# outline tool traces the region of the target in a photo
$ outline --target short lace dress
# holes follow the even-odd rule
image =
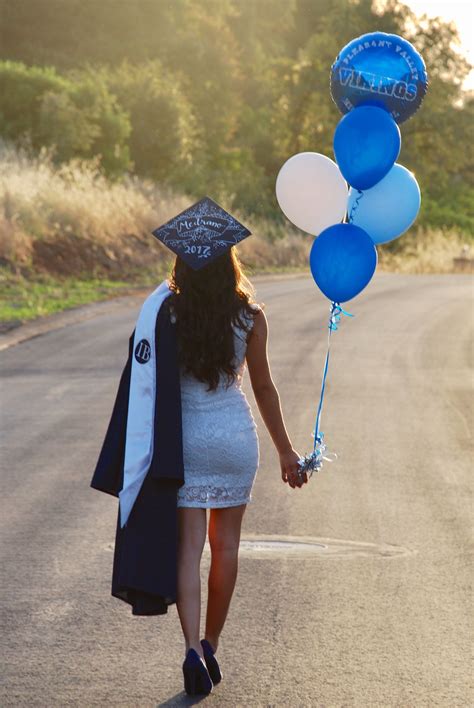
[[[256,424],[242,386],[243,375],[246,367],[245,360],[247,342],[245,329],[233,324],[235,353],[236,380],[226,388],[227,378],[223,375],[216,390],[207,391],[208,385],[181,371],[182,430],[185,484],[178,489],[177,507],[219,508],[246,504],[252,501],[251,494],[259,463],[259,443]],[[252,326],[254,318],[243,312],[243,319]],[[253,305],[254,310],[258,310],[258,305]]]

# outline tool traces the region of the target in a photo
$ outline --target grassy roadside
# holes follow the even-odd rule
[[[153,274],[143,275],[133,281],[111,280],[104,278],[83,278],[71,277],[59,279],[48,275],[42,275],[32,280],[20,274],[13,274],[4,268],[0,268],[0,333],[33,319],[94,302],[106,300],[123,295],[131,294],[135,291],[155,286],[168,274],[167,270]],[[307,267],[274,267],[258,269],[246,269],[248,276],[307,272]]]
[[[117,271],[112,278],[105,273],[72,273],[63,275],[37,271],[33,268],[14,269],[10,266],[0,266],[0,333],[33,319],[94,302],[98,302],[144,289],[156,287],[170,272],[171,261],[154,259],[154,267],[131,267],[117,259]],[[472,272],[472,259],[467,260],[467,270],[457,270],[454,266],[454,259],[467,247],[466,239],[457,234],[433,231],[418,233],[399,245],[391,244],[378,248],[379,258],[377,269],[385,272],[427,273]],[[239,255],[243,261],[246,274],[251,278],[260,275],[309,273],[308,255],[311,239],[306,243],[299,239],[281,239],[277,250],[258,236],[254,242],[239,246]],[[126,279],[117,278],[118,272],[126,273]]]
[[[0,332],[23,322],[85,304],[104,300],[145,288],[153,288],[168,274],[172,260],[168,249],[151,236],[151,230],[190,204],[191,198],[172,193],[156,183],[129,175],[118,181],[109,181],[93,162],[75,160],[57,167],[46,152],[35,157],[0,143]],[[438,229],[425,230],[415,227],[394,242],[379,247],[378,270],[409,273],[453,273],[455,260],[463,252],[472,268],[472,237],[454,230]],[[308,259],[313,238],[287,223],[247,217],[233,211],[250,229],[253,236],[239,243],[237,251],[248,275],[309,272]]]
[[[133,286],[125,281],[114,281],[96,278],[84,279],[79,280],[73,277],[61,280],[46,275],[37,281],[31,281],[20,275],[0,273],[0,326],[5,323],[21,323],[38,317],[47,315],[92,302],[103,300],[129,292]]]

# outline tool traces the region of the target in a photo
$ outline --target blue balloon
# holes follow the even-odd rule
[[[370,236],[362,229],[351,224],[344,223],[334,225],[326,229],[314,240],[310,254],[310,266],[312,275],[317,285],[326,297],[337,303],[342,303],[353,298],[366,287],[374,274],[377,263],[377,250]]]
[[[413,174],[400,164],[395,164],[385,177],[372,188],[365,191],[350,189],[348,203],[348,210],[349,221],[367,232],[375,244],[384,243],[395,239],[407,230],[415,220],[421,205],[421,196],[418,184]]]
[[[419,107],[427,90],[427,74],[425,65],[421,56],[411,43],[397,35],[380,32],[373,32],[354,39],[343,48],[337,57],[331,69],[331,94],[340,111],[344,114],[361,105],[376,105],[390,112],[397,123],[402,123],[413,115]]]
[[[386,110],[373,106],[360,106],[341,118],[336,128],[333,145],[335,157],[341,172],[348,183],[355,188],[363,190],[368,189],[376,184],[389,172],[399,155],[401,144],[400,129],[391,116]]]

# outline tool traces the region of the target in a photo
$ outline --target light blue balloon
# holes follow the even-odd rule
[[[365,230],[370,236],[375,244],[385,243],[394,240],[405,232],[414,222],[420,209],[421,197],[419,186],[413,174],[407,169],[401,165],[396,163],[384,178],[373,187],[364,191],[351,188],[349,194],[347,211],[349,222]]]
[[[336,128],[333,144],[334,152],[337,163],[343,176],[350,185],[357,189],[366,190],[376,185],[391,169],[399,155],[401,144],[400,129],[387,110],[373,106],[361,106],[355,108],[343,117]]]

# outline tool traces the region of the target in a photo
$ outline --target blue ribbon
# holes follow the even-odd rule
[[[327,350],[323,374],[320,398],[316,419],[313,451],[307,454],[299,459],[299,474],[301,478],[305,473],[311,477],[313,473],[320,470],[323,464],[323,460],[332,461],[337,458],[336,453],[327,452],[327,447],[323,441],[324,433],[319,430],[327,375],[329,362],[330,350],[331,333],[338,329],[338,324],[341,318],[341,314],[351,317],[355,316],[344,310],[339,303],[332,300],[328,324],[328,333]]]
[[[328,324],[328,331],[327,350],[323,373],[322,384],[319,404],[316,419],[314,438],[313,454],[316,453],[316,447],[322,445],[323,433],[320,432],[320,420],[322,411],[324,395],[329,362],[331,336],[332,332],[338,329],[337,326],[341,318],[341,314],[351,317],[355,316],[354,315],[344,310],[339,303],[332,301],[331,306]]]
[[[348,220],[349,223],[353,223],[353,219],[359,205],[360,200],[363,196],[363,192],[359,189],[357,190],[358,194],[358,195],[354,201],[351,208]],[[346,314],[348,313],[343,313]]]

